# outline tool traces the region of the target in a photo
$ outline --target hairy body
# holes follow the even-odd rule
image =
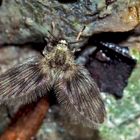
[[[91,127],[96,127],[104,121],[105,115],[105,107],[100,95],[99,89],[87,70],[81,65],[75,63],[73,52],[69,48],[67,42],[64,40],[60,40],[58,44],[51,49],[51,51],[47,51],[47,47],[43,50],[44,57],[38,57],[32,58],[21,64],[10,69],[6,72],[0,75],[0,104],[7,104],[14,103],[18,100],[22,103],[30,102],[34,100],[39,96],[46,95],[53,87],[55,90],[55,94],[59,104],[71,117],[74,120],[78,122],[82,122],[83,125]]]

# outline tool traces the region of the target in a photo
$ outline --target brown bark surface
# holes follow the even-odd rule
[[[32,104],[26,105],[19,109],[15,116],[12,120],[10,125],[9,126],[0,137],[0,140],[28,140],[33,139],[40,126],[41,125],[44,118],[49,107],[48,100],[46,98],[42,98],[38,103],[34,103]]]

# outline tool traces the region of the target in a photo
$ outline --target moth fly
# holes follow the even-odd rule
[[[43,56],[30,58],[26,61],[21,64],[14,66],[4,73],[0,75],[0,104],[8,104],[12,103],[14,104],[17,100],[24,104],[33,101],[37,98],[47,94],[53,87],[55,89],[55,93],[57,100],[60,105],[66,112],[70,114],[70,116],[83,124],[83,125],[91,127],[95,127],[104,122],[105,114],[105,107],[103,102],[98,88],[96,84],[84,66],[77,64],[74,58],[74,51],[70,50],[69,45],[66,40],[60,40],[54,47],[51,42],[45,48],[43,52]],[[51,49],[47,48],[51,47]]]

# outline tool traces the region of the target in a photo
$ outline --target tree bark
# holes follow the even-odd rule
[[[0,137],[0,140],[28,140],[33,139],[39,128],[42,123],[47,111],[48,111],[49,105],[47,98],[42,98],[38,103],[34,103],[21,107],[12,120],[10,125],[9,126]]]

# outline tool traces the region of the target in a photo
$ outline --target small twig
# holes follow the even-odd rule
[[[80,38],[83,33],[84,29],[85,31],[86,26],[84,26],[80,32],[79,32],[77,36],[76,41],[79,41]]]

